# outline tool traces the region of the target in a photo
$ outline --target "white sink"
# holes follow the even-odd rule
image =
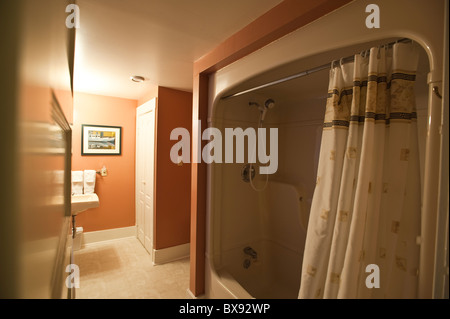
[[[72,215],[76,215],[79,213],[91,208],[94,208],[99,206],[99,199],[97,194],[93,193],[94,194],[82,194],[72,195],[71,202],[71,209]]]

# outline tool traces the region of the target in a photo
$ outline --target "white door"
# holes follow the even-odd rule
[[[153,228],[154,174],[154,156],[155,134],[155,120],[156,98],[150,101],[137,108],[136,128],[136,214],[137,236],[140,241],[149,253],[152,254],[153,240]]]

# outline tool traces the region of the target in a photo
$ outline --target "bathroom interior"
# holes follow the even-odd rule
[[[303,257],[317,177],[332,63],[346,57],[366,54],[372,48],[400,44],[416,46],[419,54],[414,86],[417,119],[421,196],[434,211],[439,224],[432,229],[437,242],[428,256],[432,256],[431,266],[436,273],[427,277],[427,294],[420,297],[448,298],[448,249],[445,243],[448,238],[448,204],[445,200],[445,179],[430,183],[430,178],[448,170],[448,150],[439,151],[441,141],[436,133],[442,105],[448,105],[448,88],[441,81],[444,74],[440,68],[444,48],[443,14],[429,31],[420,24],[395,20],[396,12],[405,2],[393,4],[386,0],[377,2],[382,9],[385,29],[371,30],[362,25],[355,29],[349,17],[368,16],[363,9],[371,2],[363,0],[316,3],[295,19],[288,14],[290,6],[296,7],[295,1],[265,1],[248,22],[267,23],[271,17],[264,11],[287,18],[283,28],[276,28],[267,36],[243,25],[202,56],[197,52],[192,86],[187,89],[178,84],[184,76],[192,80],[192,72],[175,77],[173,86],[167,83],[136,83],[127,78],[126,86],[136,89],[134,97],[113,96],[100,89],[96,92],[86,90],[96,82],[84,76],[73,84],[73,75],[78,76],[76,62],[84,62],[82,54],[66,57],[66,42],[75,39],[74,29],[60,31],[52,42],[39,34],[40,44],[26,38],[24,53],[17,62],[24,64],[19,77],[15,68],[6,69],[20,80],[18,88],[10,89],[4,84],[4,92],[12,92],[10,103],[19,107],[19,120],[11,120],[4,130],[17,132],[17,143],[9,145],[14,152],[2,159],[2,168],[18,163],[4,181],[17,181],[17,189],[9,189],[1,194],[6,209],[18,212],[19,218],[1,215],[0,224],[1,298],[77,298],[77,286],[67,289],[67,276],[79,266],[96,265],[89,273],[92,282],[102,280],[98,257],[99,248],[104,243],[135,252],[127,243],[119,244],[120,240],[132,238],[142,249],[143,266],[159,271],[165,267],[170,270],[161,276],[171,282],[170,273],[183,275],[176,294],[144,294],[145,286],[133,293],[118,294],[119,298],[183,298],[298,299],[301,285]],[[246,153],[244,163],[195,163],[196,150],[203,144],[196,144],[199,118],[203,128],[216,127],[224,134],[225,128],[272,128],[278,131],[278,163],[276,173],[264,176],[259,173],[260,163],[251,164]],[[83,125],[120,128],[119,154],[85,154],[83,147]],[[170,137],[172,129],[184,127],[191,135],[191,162],[172,162],[169,155],[175,142]],[[64,4],[51,5],[52,9],[42,16],[30,14],[37,6],[29,0],[21,0],[28,8],[24,30],[33,35],[33,27],[52,17],[67,17]],[[114,17],[128,16],[132,10],[122,12],[87,1],[78,1],[82,14],[89,14],[90,10],[106,10],[103,23],[113,29]],[[426,1],[415,0],[414,18],[422,12],[429,23],[448,1],[427,8]],[[58,61],[58,76],[37,78],[41,71],[33,63],[52,65]],[[43,55],[37,59],[32,53],[43,44],[56,48],[60,60]],[[106,298],[98,293],[108,290],[101,282],[93,295],[80,294],[81,298]],[[159,67],[172,75],[181,64],[169,63]],[[139,114],[150,114],[151,125],[140,126]],[[75,31],[86,36],[93,25],[85,25]],[[433,207],[428,194],[442,190]],[[113,262],[121,264],[124,258],[136,261],[133,257],[119,257],[113,252]],[[94,37],[80,44],[81,48],[99,40]],[[10,111],[1,118],[16,119],[16,113]],[[341,29],[329,28],[345,18]],[[429,284],[439,275],[443,275],[443,282]],[[340,41],[337,35],[346,32],[351,35]],[[430,85],[437,82],[438,91],[431,91]],[[104,274],[116,268],[108,263]],[[113,288],[122,291],[134,288],[121,286]],[[96,72],[95,65],[89,65],[92,76]],[[149,276],[164,286],[165,281]],[[105,248],[104,252],[111,253],[115,248]],[[133,276],[145,273],[140,268]],[[12,34],[19,38],[22,31]],[[448,138],[448,128],[442,139]],[[54,86],[62,78],[64,83]],[[137,0],[131,5],[140,6]],[[434,254],[445,250],[446,254]]]

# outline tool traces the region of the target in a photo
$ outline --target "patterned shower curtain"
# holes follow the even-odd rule
[[[354,62],[341,64],[330,71],[330,79],[316,185],[311,209],[303,262],[299,298],[415,298],[417,294],[419,255],[418,237],[420,233],[420,218],[421,196],[418,144],[414,87],[418,58],[418,44],[397,43],[391,48],[380,47],[372,48],[369,54],[356,55]]]

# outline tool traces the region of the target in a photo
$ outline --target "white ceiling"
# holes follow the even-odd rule
[[[133,99],[141,99],[154,85],[163,86],[192,92],[193,62],[206,54],[226,39],[281,2],[281,0],[77,0],[80,10],[80,26],[77,30],[74,87],[76,91]],[[145,83],[135,83],[130,80],[130,75],[140,75],[146,78]]]

